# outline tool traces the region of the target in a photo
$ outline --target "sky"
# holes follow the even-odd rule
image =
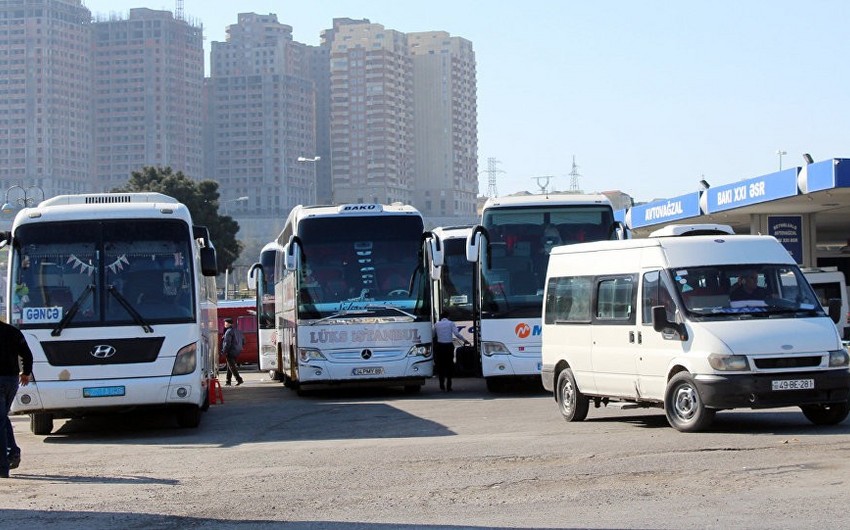
[[[488,159],[495,159],[497,193],[503,195],[521,191],[539,192],[548,179],[549,189],[569,190],[573,160],[577,166],[579,188],[588,193],[619,189],[640,202],[698,192],[700,179],[718,186],[803,164],[802,153],[810,153],[815,161],[850,157],[850,71],[845,64],[850,46],[847,30],[850,2],[843,0],[720,0],[710,1],[608,0],[590,1],[568,0],[431,0],[414,2],[402,0],[239,0],[183,0],[186,19],[203,25],[208,64],[210,41],[226,41],[225,27],[236,23],[238,12],[275,13],[281,23],[292,26],[294,41],[318,46],[321,31],[332,27],[333,18],[366,19],[400,32],[443,31],[472,41],[477,63],[479,191],[483,196],[489,189]],[[175,11],[176,0],[82,0],[95,16],[127,15],[134,6]]]

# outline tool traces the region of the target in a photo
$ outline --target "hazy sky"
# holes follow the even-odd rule
[[[318,46],[320,31],[331,27],[333,17],[364,18],[401,32],[442,30],[472,41],[477,61],[480,194],[488,189],[487,158],[498,159],[498,194],[539,190],[535,177],[552,176],[550,188],[568,189],[573,155],[579,168],[579,187],[587,192],[619,189],[642,201],[697,191],[702,177],[714,186],[778,171],[781,150],[788,153],[782,157],[782,168],[802,165],[802,153],[810,153],[815,160],[850,157],[850,86],[848,70],[850,3],[844,0],[721,0],[709,1],[449,0],[304,0],[297,2],[277,0],[184,0],[186,17],[203,24],[208,63],[210,41],[224,41],[226,26],[237,23],[237,12],[274,13],[280,22],[292,26],[295,41]],[[174,11],[175,0],[83,0],[94,15],[127,14],[132,6]]]

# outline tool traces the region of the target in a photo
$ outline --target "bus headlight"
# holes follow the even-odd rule
[[[431,355],[431,344],[417,344],[410,348],[407,355],[415,357],[419,356],[427,358]]]
[[[844,367],[850,365],[850,355],[849,357],[847,351],[842,349],[842,350],[829,351],[829,367]]]
[[[482,354],[486,356],[501,355],[510,355],[510,351],[503,343],[499,342],[493,342],[487,341],[481,343]]]
[[[720,371],[745,371],[749,369],[747,357],[743,355],[729,355],[713,353],[708,356],[708,362],[713,369]]]
[[[298,351],[299,358],[301,362],[308,362],[314,360],[326,360],[322,353],[318,349],[306,348],[299,348]]]
[[[172,376],[189,374],[195,371],[197,364],[197,343],[192,343],[180,349],[177,353],[172,372]]]

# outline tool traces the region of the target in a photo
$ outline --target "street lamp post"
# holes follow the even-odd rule
[[[779,162],[779,171],[782,171],[782,157],[787,154],[787,152],[783,150],[780,149],[776,151],[777,156],[778,154]]]
[[[227,205],[230,203],[239,202],[244,202],[249,200],[249,196],[242,196],[237,198],[224,201],[221,204],[226,215],[229,213]]]
[[[29,192],[33,191],[38,191],[41,196],[41,201],[45,200],[45,195],[43,189],[38,186],[33,185],[25,188],[20,185],[12,185],[6,190],[5,195],[4,202],[2,206],[2,212],[7,214],[19,208],[29,207],[36,204],[36,197]],[[18,189],[22,195],[15,200],[18,206],[17,208],[9,199],[10,191]]]

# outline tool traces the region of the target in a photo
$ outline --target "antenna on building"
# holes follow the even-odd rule
[[[184,0],[176,0],[175,17],[176,20],[180,20],[183,21],[184,19]]]
[[[487,197],[494,198],[498,196],[496,181],[496,175],[499,173],[504,173],[504,171],[500,170],[495,166],[500,163],[495,157],[489,157],[487,160],[487,168],[486,172],[488,175],[488,188]]]
[[[572,193],[580,193],[581,191],[579,186],[578,179],[581,175],[578,171],[578,167],[575,160],[575,155],[573,155],[572,160],[572,166],[570,174],[570,182],[569,191]]]

